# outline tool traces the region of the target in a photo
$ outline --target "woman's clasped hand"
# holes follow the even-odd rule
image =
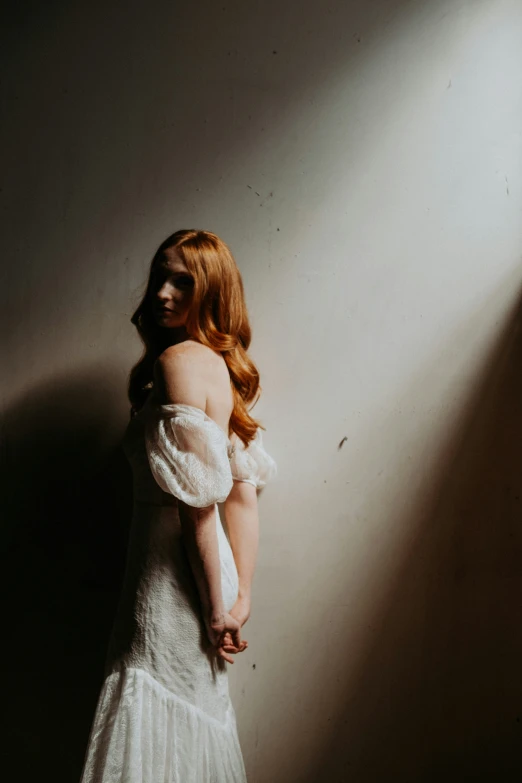
[[[248,645],[247,641],[241,639],[241,628],[249,617],[250,611],[244,604],[244,602],[238,600],[232,609],[230,613],[225,613],[217,618],[212,618],[208,626],[208,633],[210,641],[215,648],[217,655],[225,660],[229,663],[234,663],[232,656],[247,649]]]

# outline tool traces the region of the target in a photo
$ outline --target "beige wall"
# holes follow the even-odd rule
[[[12,659],[42,722],[25,734],[18,685],[9,690],[15,713],[12,747],[25,747],[17,780],[32,780],[30,769],[52,769],[55,781],[75,778],[94,704],[117,581],[109,579],[129,509],[116,496],[128,479],[114,451],[126,422],[125,380],[140,348],[129,321],[155,247],[173,229],[196,226],[216,231],[230,244],[243,274],[254,331],[252,353],[261,370],[264,395],[255,412],[266,424],[265,444],[279,464],[279,478],[260,495],[262,534],[252,619],[244,631],[250,647],[229,672],[250,783],[517,780],[522,764],[521,514],[522,466],[520,280],[522,6],[515,0],[242,3],[224,1],[178,5],[170,2],[17,4],[11,11],[6,60],[4,216],[4,449],[9,501],[10,585],[20,585],[12,609],[19,649]],[[103,549],[101,575],[91,564]],[[63,739],[57,765],[56,735]]]

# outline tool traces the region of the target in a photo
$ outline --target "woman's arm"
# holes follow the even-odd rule
[[[234,662],[218,643],[223,633],[229,632],[237,648],[241,648],[240,623],[224,610],[221,583],[221,569],[215,517],[217,510],[215,505],[201,508],[189,506],[178,499],[180,519],[190,564],[195,578],[202,605],[204,621],[210,641],[218,648],[218,653],[230,663]],[[174,346],[165,351],[156,362],[154,370],[155,383],[159,401],[165,404],[181,403],[204,409],[206,405],[206,392],[202,368],[200,364],[199,357],[188,351],[177,351]]]
[[[231,612],[239,621],[243,625],[250,615],[252,583],[257,559],[259,532],[259,519],[257,493],[255,486],[247,482],[239,481],[234,481],[232,489],[224,504],[224,514],[230,543],[238,573],[239,581],[239,590],[236,604]]]
[[[221,565],[219,555],[215,516],[216,512],[215,506],[200,508],[191,507],[179,501],[178,505],[181,523],[188,556],[197,585],[207,626],[222,623],[225,612],[223,601],[221,583]]]

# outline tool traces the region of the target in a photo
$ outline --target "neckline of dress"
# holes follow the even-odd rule
[[[162,409],[187,409],[200,415],[200,417],[214,425],[225,438],[230,447],[232,444],[231,439],[220,425],[201,408],[187,404],[179,403],[170,403],[164,404],[153,401],[152,395],[149,395],[145,404],[150,404],[154,407]]]

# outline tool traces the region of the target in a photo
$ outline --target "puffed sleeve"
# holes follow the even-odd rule
[[[234,445],[230,461],[232,476],[234,480],[244,481],[253,484],[258,489],[262,488],[277,475],[277,464],[264,448],[261,428],[258,428],[255,435],[246,448],[239,438]]]
[[[224,502],[231,490],[233,483],[228,452],[228,440],[224,431],[199,408],[182,404],[155,405],[145,424],[145,441],[148,460],[153,476],[162,490],[171,494],[190,506],[200,508],[211,506],[217,502]]]

